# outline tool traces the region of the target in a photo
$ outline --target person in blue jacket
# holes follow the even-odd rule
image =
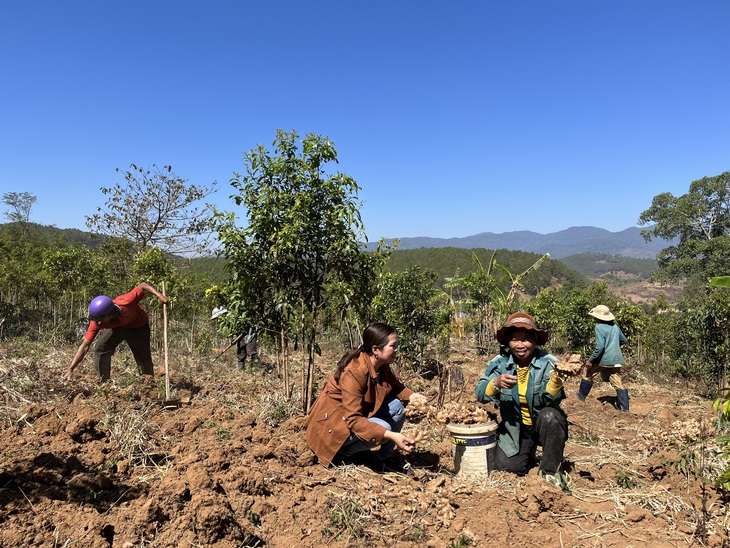
[[[595,331],[596,347],[586,363],[586,369],[576,396],[580,401],[585,401],[591,390],[596,376],[600,373],[603,382],[609,382],[616,389],[619,411],[629,412],[629,399],[628,390],[623,386],[620,373],[621,367],[624,363],[624,357],[620,347],[627,342],[627,338],[615,322],[615,318],[608,307],[604,305],[599,305],[589,311],[589,315],[596,319]]]
[[[504,470],[523,476],[536,464],[534,458],[536,446],[542,446],[539,474],[555,485],[566,486],[567,481],[561,470],[565,445],[568,437],[567,417],[559,403],[566,397],[563,386],[563,380],[553,366],[558,358],[537,347],[548,342],[549,332],[538,328],[533,317],[523,311],[511,315],[495,335],[502,348],[499,355],[490,360],[482,377],[478,382],[475,389],[476,398],[481,402],[498,402],[501,416],[497,432],[498,438],[493,470]]]

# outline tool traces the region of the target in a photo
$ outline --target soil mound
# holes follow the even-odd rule
[[[88,367],[71,384],[58,381],[70,355],[47,356],[40,365],[17,355],[18,349],[0,348],[3,365],[0,378],[5,403],[0,434],[0,546],[94,547],[219,546],[477,546],[485,544],[559,546],[632,546],[724,545],[727,531],[726,505],[708,483],[730,464],[716,444],[712,403],[671,387],[654,386],[639,378],[628,381],[632,413],[619,413],[610,386],[597,384],[585,403],[574,398],[579,378],[568,379],[565,405],[571,425],[565,465],[570,479],[569,493],[545,482],[535,471],[522,478],[503,473],[472,477],[455,475],[446,421],[458,417],[496,418],[499,410],[475,402],[472,391],[488,360],[457,341],[454,354],[439,372],[459,369],[460,383],[440,383],[439,376],[413,377],[406,382],[432,398],[430,406],[411,410],[406,429],[419,439],[418,451],[407,457],[416,472],[413,476],[376,471],[364,465],[348,464],[325,469],[307,447],[298,400],[290,400],[272,368],[238,372],[233,362],[188,359],[171,365],[173,386],[184,403],[178,410],[162,408],[162,378],[148,384],[118,365],[121,356],[115,356],[114,382],[99,385]],[[335,359],[321,365],[326,372]]]

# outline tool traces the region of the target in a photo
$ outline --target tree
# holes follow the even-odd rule
[[[436,288],[436,274],[429,270],[422,270],[416,265],[403,272],[389,273],[384,276],[379,292],[372,304],[372,316],[380,321],[385,321],[394,327],[398,333],[399,350],[402,355],[402,359],[411,365],[422,362],[424,352],[431,339],[440,335],[448,338],[449,328],[453,314],[453,308],[446,294]]]
[[[559,354],[566,352],[577,352],[588,356],[594,347],[594,319],[589,315],[589,311],[600,303],[609,307],[616,318],[617,323],[629,340],[630,346],[639,345],[640,335],[644,328],[644,314],[640,306],[628,300],[620,299],[610,292],[605,282],[598,282],[584,289],[574,288],[570,290],[559,288],[551,288],[541,291],[536,298],[525,304],[525,310],[533,316],[540,327],[550,332],[550,349]]]
[[[650,208],[641,213],[638,224],[644,225],[654,223],[652,227],[641,232],[647,241],[657,237],[668,240],[678,238],[680,242],[661,251],[658,256],[660,270],[656,276],[659,280],[674,282],[692,279],[701,279],[704,286],[708,277],[720,275],[730,256],[730,172],[726,172],[714,177],[707,177],[691,182],[688,194],[677,197],[667,192],[654,197]]]
[[[106,261],[88,247],[78,244],[67,245],[62,242],[55,241],[43,254],[43,269],[41,279],[45,279],[52,302],[53,317],[56,324],[65,319],[69,325],[74,325],[82,318],[86,318],[89,300],[96,295],[104,293],[110,278]]]
[[[27,192],[11,192],[4,193],[2,201],[12,209],[4,213],[10,222],[25,223],[29,222],[31,210],[34,204],[37,200],[36,196]]]
[[[724,274],[730,255],[730,171],[713,177],[705,177],[691,183],[687,194],[675,198],[671,193],[664,193],[654,197],[651,207],[640,215],[640,224],[655,223],[653,227],[642,232],[645,238],[660,237],[666,239],[678,237],[678,243],[662,251],[658,257],[660,270],[656,275],[656,279],[672,282],[687,282],[678,306],[680,312],[675,331],[674,358],[681,362],[684,375],[691,378],[714,379],[720,389],[725,389],[728,377],[728,361],[726,357],[730,344],[728,326],[730,322],[730,308],[728,296],[707,284],[707,279]]]
[[[676,326],[679,314],[662,293],[649,304],[645,321],[645,328],[640,335],[641,345],[641,352],[637,353],[638,361],[646,364],[653,373],[668,376],[675,376],[671,367],[674,362],[672,349],[675,339]]]
[[[166,252],[179,254],[200,253],[209,249],[205,236],[210,235],[212,211],[209,205],[195,206],[217,190],[217,182],[207,186],[196,185],[176,176],[169,165],[159,168],[154,163],[151,169],[145,169],[131,163],[129,171],[124,172],[124,183],[118,183],[111,187],[101,187],[101,193],[108,197],[105,206],[97,208],[97,213],[86,217],[86,224],[93,233],[132,241],[134,253],[139,253],[154,245]]]
[[[10,192],[3,194],[2,202],[12,208],[4,213],[6,217],[12,223],[16,223],[20,239],[26,241],[30,237],[28,225],[32,208],[37,199],[36,196],[27,192]]]
[[[274,153],[260,145],[244,155],[245,174],[235,174],[230,183],[239,193],[233,196],[235,204],[245,208],[248,219],[246,228],[237,228],[233,214],[218,214],[216,227],[223,245],[222,252],[229,262],[231,278],[225,293],[233,300],[228,309],[257,324],[264,320],[267,329],[278,334],[285,385],[288,387],[288,368],[286,358],[286,339],[294,331],[307,348],[308,364],[303,368],[302,397],[305,412],[312,403],[314,361],[317,350],[317,332],[321,313],[331,295],[329,289],[336,285],[338,294],[343,294],[342,285],[362,283],[362,275],[375,276],[374,259],[361,250],[360,242],[365,238],[357,197],[360,188],[352,178],[339,172],[326,174],[327,165],[337,161],[337,153],[330,139],[310,133],[297,145],[298,133],[279,130],[273,143]],[[231,322],[239,321],[231,315]]]
[[[449,282],[449,287],[459,287],[466,290],[477,316],[477,344],[482,352],[486,352],[488,340],[491,339],[491,334],[495,333],[501,323],[508,315],[519,291],[524,291],[523,280],[526,276],[537,269],[550,257],[548,253],[535,260],[521,273],[515,274],[507,267],[496,262],[497,250],[492,253],[486,269],[482,264],[476,253],[472,252],[473,261],[477,268],[476,272],[472,272],[461,278],[456,278]]]
[[[352,272],[354,277],[346,281],[337,281],[330,283],[326,289],[328,297],[327,305],[323,310],[322,329],[332,329],[345,336],[343,342],[345,347],[352,348],[360,345],[363,327],[371,321],[371,305],[378,292],[384,269],[394,248],[381,239],[375,252],[369,255],[369,267]]]

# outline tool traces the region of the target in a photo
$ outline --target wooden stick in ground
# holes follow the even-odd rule
[[[164,354],[165,376],[165,400],[170,402],[170,379],[169,372],[168,349],[168,312],[167,303],[163,303],[163,334]],[[162,292],[163,296],[166,296],[165,281],[162,281]]]

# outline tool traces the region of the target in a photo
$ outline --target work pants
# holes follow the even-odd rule
[[[151,332],[149,324],[136,328],[119,327],[108,329],[101,329],[96,339],[94,361],[96,369],[102,380],[109,380],[111,376],[111,358],[120,343],[126,341],[131,350],[141,374],[153,375],[154,371],[150,346]]]
[[[621,371],[621,367],[607,367],[599,365],[593,365],[586,368],[585,374],[583,380],[593,383],[596,377],[599,373],[603,382],[609,382],[615,389],[619,390],[624,388],[622,382],[620,373]]]
[[[253,362],[259,360],[257,350],[258,346],[256,333],[249,332],[249,334],[239,339],[237,343],[237,357],[239,370],[245,369],[246,359],[250,357]]]
[[[552,407],[545,407],[539,413],[531,426],[522,425],[520,435],[520,449],[516,455],[509,457],[497,445],[495,459],[495,470],[504,470],[520,475],[525,475],[534,464],[533,457],[537,444],[543,448],[540,470],[549,474],[556,474],[563,460],[564,449],[568,436],[568,428],[567,417],[562,410]]]

